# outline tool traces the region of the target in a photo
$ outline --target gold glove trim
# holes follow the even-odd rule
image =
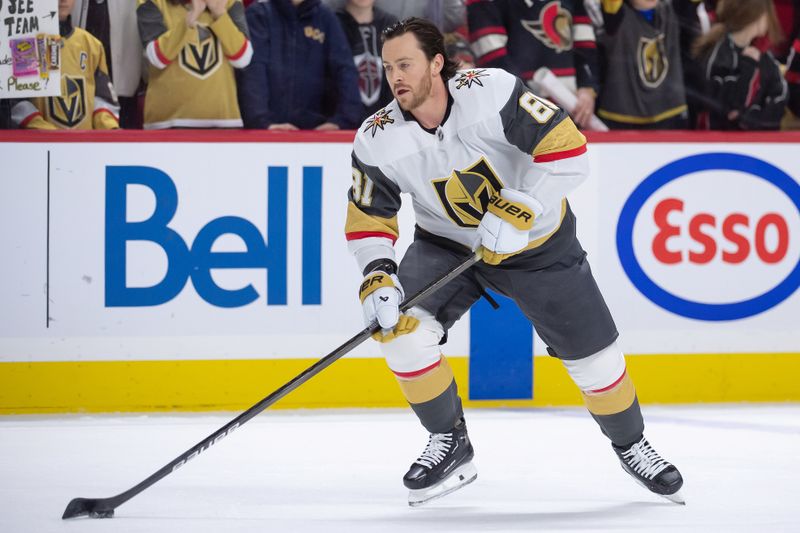
[[[481,246],[483,262],[489,265],[497,265],[508,258],[523,252],[539,247],[558,231],[566,214],[566,210],[567,204],[566,199],[563,199],[561,205],[561,212],[558,225],[550,232],[543,236],[530,242],[527,246],[518,252],[503,254],[493,252]]]
[[[527,206],[519,202],[515,202],[502,197],[501,195],[495,194],[490,198],[487,210],[506,222],[511,224],[517,229],[523,231],[530,231],[533,225],[535,216],[532,210]]]
[[[390,332],[386,333],[380,330],[372,335],[372,338],[377,341],[383,343],[389,342],[400,336],[414,332],[419,325],[420,321],[416,317],[404,314],[401,314],[396,325]]]
[[[364,279],[360,287],[359,292],[360,301],[363,303],[367,296],[379,289],[385,287],[390,287],[394,289],[395,285],[390,275],[384,272],[373,272]]]

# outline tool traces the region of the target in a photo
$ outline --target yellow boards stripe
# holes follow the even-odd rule
[[[0,414],[84,412],[130,412],[240,410],[248,408],[302,372],[319,359],[249,360],[113,361],[71,362],[0,362]],[[630,355],[626,357],[628,373],[636,387],[637,395],[641,403],[750,402],[800,402],[800,353],[761,353],[757,354],[688,354]],[[407,403],[396,383],[396,379],[382,358],[347,358],[340,360],[288,395],[270,409],[302,408],[407,407]],[[469,359],[450,355],[448,360],[466,407],[526,407],[583,405],[582,396],[559,361],[551,357],[534,357],[534,399],[469,401]]]

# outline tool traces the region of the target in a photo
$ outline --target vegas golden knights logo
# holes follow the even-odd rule
[[[658,87],[665,79],[669,68],[669,64],[664,41],[664,33],[652,39],[643,37],[640,39],[637,52],[639,76],[641,80],[647,87],[654,88]]]
[[[86,83],[85,78],[81,76],[74,76],[62,75],[61,82],[62,96],[47,98],[48,114],[51,119],[60,125],[66,128],[75,128],[87,117],[87,106]]]
[[[487,209],[489,201],[493,194],[500,191],[504,186],[486,159],[482,157],[475,163],[462,171],[454,170],[449,177],[431,180],[434,188],[445,211],[451,220],[460,227],[477,227]]]
[[[219,41],[215,34],[202,26],[198,26],[199,34],[199,42],[186,44],[180,52],[179,60],[182,67],[197,78],[204,79],[213,74],[222,63],[220,55],[221,53]]]

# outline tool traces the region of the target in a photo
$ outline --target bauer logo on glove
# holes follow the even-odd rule
[[[366,275],[360,286],[359,292],[365,323],[368,327],[376,318],[382,329],[390,330],[397,325],[400,314],[399,305],[403,298],[404,294],[398,278],[395,274],[390,274],[383,271],[378,270],[370,272]]]
[[[477,245],[481,246],[485,249],[483,260],[487,264],[496,265],[508,258],[524,250],[529,245],[529,233],[533,226],[536,216],[543,212],[543,208],[540,202],[534,198],[521,192],[509,189],[501,189],[499,193],[493,195],[489,202],[487,209],[477,229],[478,239]]]

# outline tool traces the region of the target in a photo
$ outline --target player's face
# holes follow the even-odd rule
[[[382,52],[384,67],[389,85],[401,108],[407,111],[415,109],[425,102],[431,93],[432,85],[432,76],[431,63],[420,48],[416,37],[411,33],[406,33],[400,36],[387,40],[384,44]]]

